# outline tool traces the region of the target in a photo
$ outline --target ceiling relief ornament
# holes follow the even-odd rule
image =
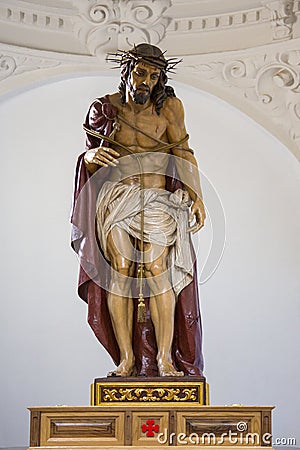
[[[27,55],[7,52],[0,54],[0,81],[4,80],[9,77],[14,76],[20,75],[26,72],[33,71],[41,69],[46,69],[51,67],[55,67],[61,64],[58,60],[43,58],[31,55]]]
[[[169,56],[180,57],[184,60],[177,71],[176,79],[212,93],[243,111],[280,139],[300,161],[300,99],[299,77],[300,63],[300,0],[251,0],[252,7],[248,10],[239,0],[226,0],[226,9],[220,0],[201,1],[187,0],[80,0],[42,0],[1,0],[0,17],[0,94],[6,94],[43,80],[47,82],[53,78],[79,73],[92,73],[108,69],[105,59],[107,52],[119,49],[127,49],[140,42],[148,42],[167,50]]]
[[[244,111],[256,110],[259,115],[263,115],[266,123],[272,124],[271,130],[280,129],[280,133],[285,135],[285,142],[293,141],[297,156],[300,160],[300,50],[291,50],[287,49],[279,52],[255,54],[247,56],[241,54],[237,59],[215,60],[209,61],[190,66],[185,66],[185,70],[191,71],[200,79],[204,79],[212,83],[214,87],[218,86],[226,93],[230,93],[231,98],[236,97],[239,101],[243,99]]]
[[[0,81],[1,81],[7,78],[13,74],[17,66],[16,62],[14,58],[10,56],[2,54],[0,54]]]
[[[73,73],[77,71],[84,72],[92,72],[100,70],[104,68],[96,58],[83,56],[62,54],[51,52],[47,52],[4,44],[0,43],[0,95],[6,94],[17,89],[30,84],[34,84],[38,81],[47,80],[53,77],[62,76],[62,74]]]
[[[103,2],[95,0],[84,2],[78,0],[74,0],[79,12],[78,16],[74,18],[75,31],[80,39],[85,45],[91,55],[102,56],[107,51],[113,51],[119,48],[126,49],[140,42],[145,42],[157,45],[165,37],[166,31],[171,19],[164,15],[167,10],[171,5],[171,0],[144,0],[143,4],[137,0],[110,0]]]
[[[278,0],[272,1],[266,0],[262,2],[268,10],[269,9],[271,16],[271,22],[273,33],[273,37],[274,41],[278,41],[282,40],[291,39],[293,32],[293,25],[296,21],[297,17],[294,11],[294,0]]]

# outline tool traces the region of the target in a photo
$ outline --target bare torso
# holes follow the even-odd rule
[[[121,126],[119,131],[115,135],[114,139],[118,142],[129,148],[135,155],[130,155],[129,153],[117,146],[112,146],[120,154],[118,166],[112,172],[111,179],[115,180],[117,179],[127,184],[140,183],[140,173],[143,172],[143,182],[145,188],[165,188],[165,174],[169,159],[170,150],[158,153],[154,153],[154,149],[160,146],[152,139],[137,131],[125,123],[119,120]],[[148,134],[161,141],[168,143],[167,132],[168,120],[165,114],[168,104],[164,105],[159,116],[156,113],[152,104],[145,109],[135,110],[128,103],[121,105],[119,93],[109,96],[110,101],[118,110],[119,115],[124,118],[128,122],[141,129]]]

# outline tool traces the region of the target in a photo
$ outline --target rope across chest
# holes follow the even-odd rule
[[[107,142],[125,151],[129,154],[137,154],[134,150],[127,146],[121,143],[114,139],[114,134],[118,131],[119,123],[115,120],[113,132],[108,136],[103,135],[99,131],[88,129],[83,123],[83,128],[86,133],[99,139]],[[171,143],[166,143],[150,135],[132,124],[131,127],[137,131],[139,131],[146,136],[151,139],[160,144],[161,145],[151,148],[151,152],[163,152],[172,148],[179,147],[189,139],[188,133],[184,138],[177,142]],[[192,153],[193,153],[193,149],[183,149]],[[121,120],[125,120],[123,117]],[[120,116],[117,117],[120,118]]]

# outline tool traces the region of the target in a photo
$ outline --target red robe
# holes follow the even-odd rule
[[[120,362],[119,348],[115,338],[107,305],[107,290],[109,286],[110,276],[109,263],[105,260],[97,241],[95,222],[97,193],[109,174],[110,168],[105,168],[91,176],[84,165],[83,154],[78,159],[76,170],[74,195],[71,219],[72,225],[72,247],[78,254],[80,262],[78,289],[79,296],[88,303],[88,322],[100,342],[110,354],[116,365]],[[182,370],[187,375],[202,375],[203,367],[202,344],[202,332],[197,283],[197,273],[195,264],[193,281],[180,292],[176,303],[174,333],[172,348],[173,364],[177,370]],[[156,361],[157,348],[154,329],[149,312],[149,298],[145,299],[147,314],[147,319],[145,323],[137,323],[137,299],[134,297],[133,347],[138,375],[149,376],[158,376]],[[100,99],[102,103],[94,102],[89,109],[85,123],[88,128],[98,131],[103,135],[108,136],[112,130],[117,111],[107,96]],[[167,172],[167,178],[166,189],[173,192],[180,186],[174,163],[170,163]],[[87,149],[109,144],[87,134],[86,141]]]

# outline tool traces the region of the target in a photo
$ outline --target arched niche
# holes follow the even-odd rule
[[[0,106],[2,132],[1,191],[3,195],[1,227],[3,272],[5,276],[2,283],[4,323],[1,327],[3,353],[6,363],[2,369],[6,390],[2,395],[3,408],[7,411],[3,445],[12,446],[25,445],[28,425],[25,409],[30,404],[88,404],[89,382],[111,368],[111,362],[92,335],[85,322],[86,306],[76,296],[77,260],[69,248],[69,228],[68,221],[76,156],[83,150],[84,140],[81,124],[89,104],[95,97],[114,90],[118,82],[118,72],[109,71],[83,77],[63,75],[63,79],[47,78],[51,83],[41,83],[5,98]],[[260,126],[231,105],[208,93],[187,85],[174,81],[177,94],[185,103],[187,128],[201,168],[219,195],[226,215],[226,242],[224,255],[217,271],[201,288],[206,374],[211,385],[212,404],[277,404],[274,427],[276,436],[295,436],[297,403],[294,393],[297,387],[298,362],[294,356],[298,351],[296,336],[298,332],[297,316],[299,284],[299,220],[298,195],[300,184],[299,165],[287,148]],[[209,226],[200,239],[200,250],[210,238]],[[278,379],[284,379],[290,390],[278,390]]]

